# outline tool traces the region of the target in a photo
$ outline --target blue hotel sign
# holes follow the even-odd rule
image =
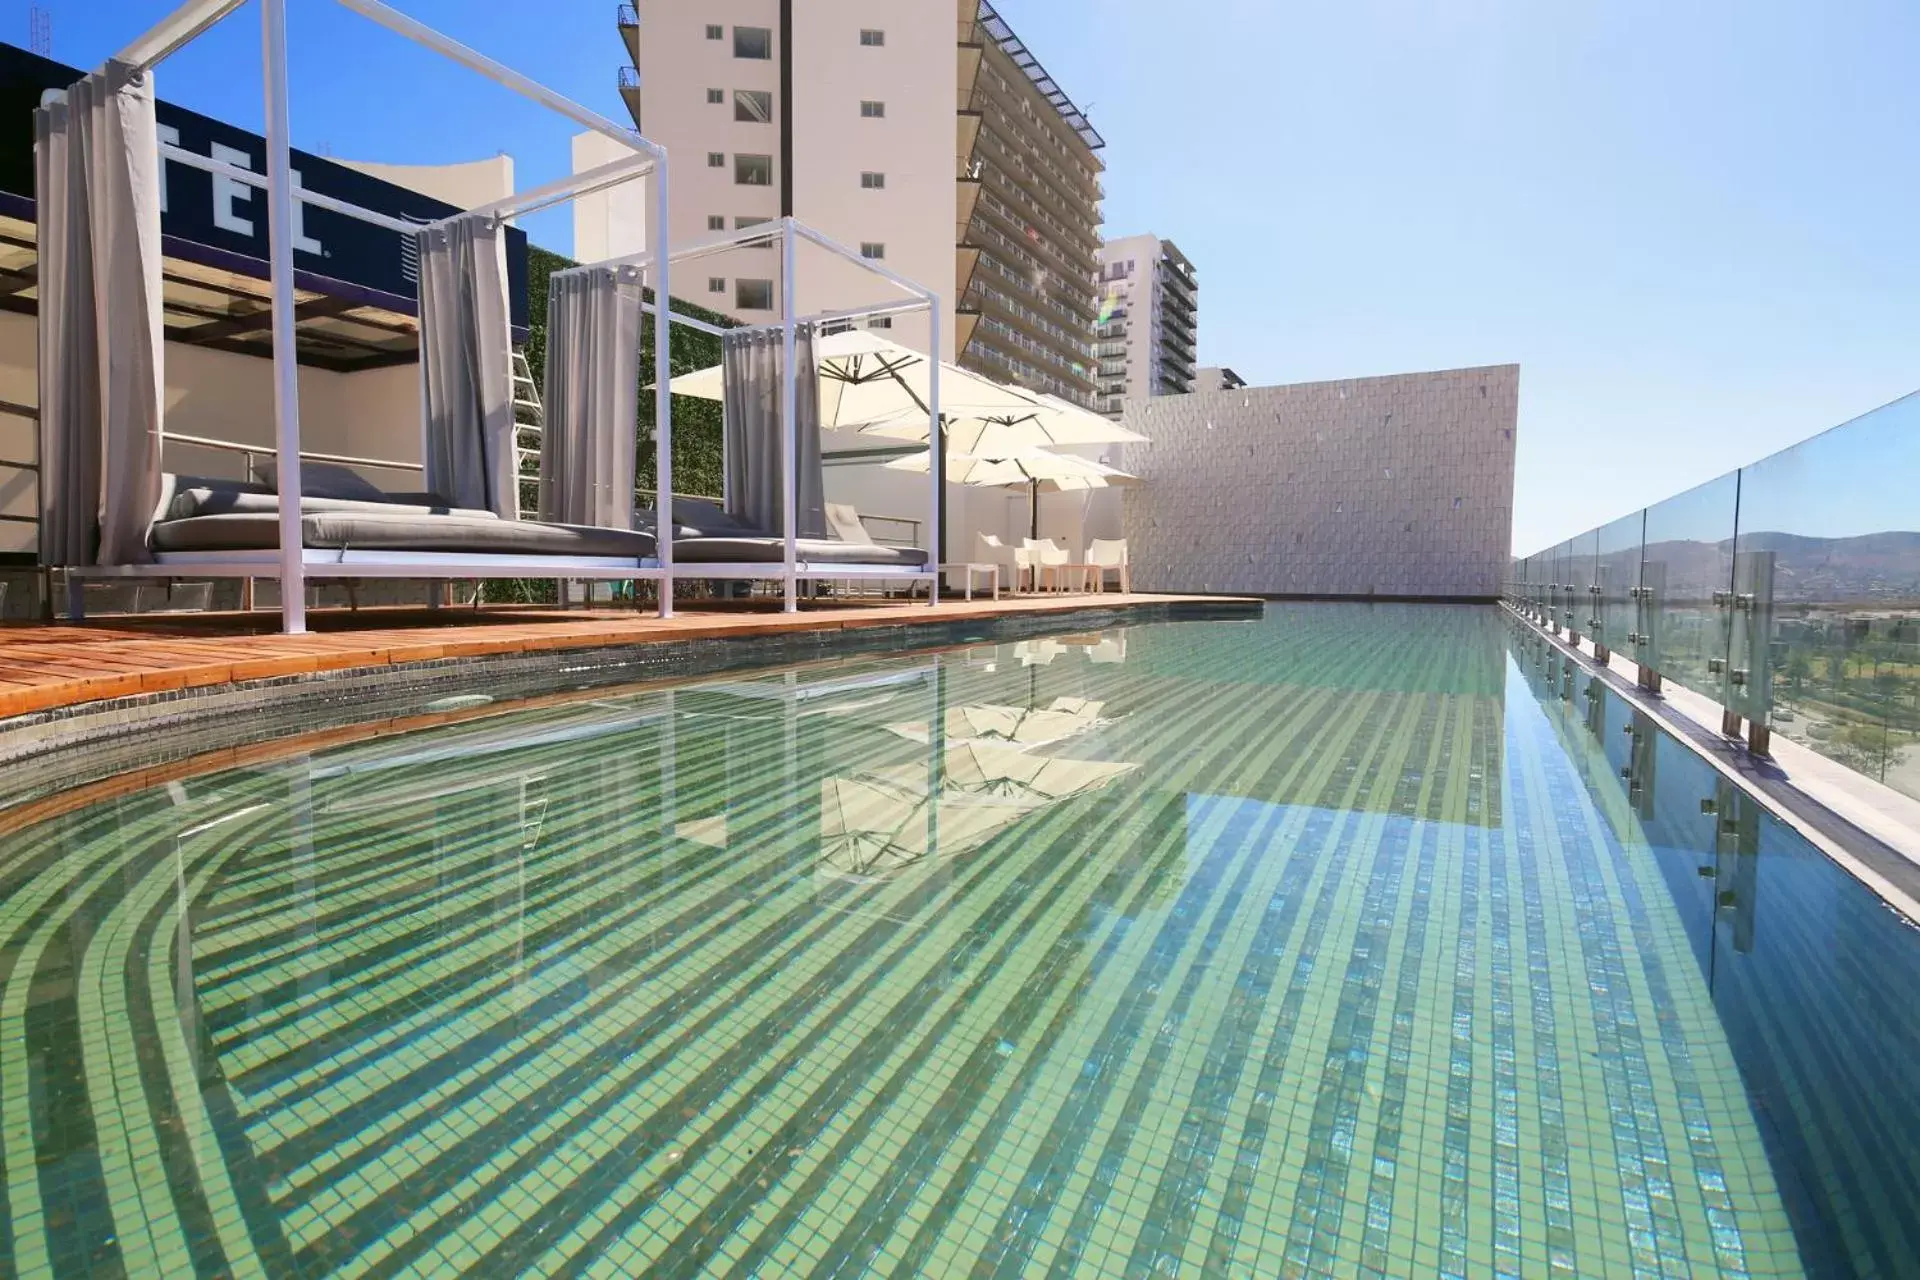
[[[410,237],[330,210],[296,203],[294,263],[302,288],[412,313],[416,294],[415,257]],[[162,230],[168,254],[266,279],[269,252],[264,192],[241,182],[163,159]],[[83,73],[9,45],[0,44],[0,198],[32,199],[34,186],[32,111],[47,90],[72,85]],[[459,211],[454,206],[297,149],[291,160],[299,187],[394,217],[428,222]],[[265,172],[265,142],[257,135],[163,101],[156,104],[156,123],[163,142],[255,172]],[[508,228],[507,260],[511,323],[517,331],[527,325],[527,240],[523,231]]]

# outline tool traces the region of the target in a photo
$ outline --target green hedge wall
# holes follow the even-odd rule
[[[673,483],[676,493],[718,496],[722,492],[722,416],[720,403],[676,396],[673,402]],[[547,334],[548,279],[554,272],[577,265],[563,256],[535,246],[529,246],[529,310],[530,334],[524,349],[536,384],[543,384]],[[654,487],[653,397],[649,388],[653,372],[655,326],[649,319],[643,326],[640,367],[642,391],[637,429],[639,443],[636,482],[644,491]],[[669,348],[674,376],[719,364],[722,355],[718,338],[683,327],[674,327]],[[675,298],[670,310],[717,325],[732,326],[733,320]]]

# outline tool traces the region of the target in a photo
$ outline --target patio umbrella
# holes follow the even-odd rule
[[[1135,486],[1143,483],[1140,478],[1086,458],[1034,448],[1022,448],[1001,459],[953,453],[948,460],[946,475],[949,482],[978,487],[1026,488],[1029,494],[1030,536],[1037,538],[1037,498],[1041,492],[1085,491],[1102,488]],[[888,469],[925,472],[930,464],[927,454],[914,454],[885,463]]]
[[[907,423],[919,418],[919,440],[928,439],[931,360],[925,354],[861,330],[848,330],[818,339],[814,349],[820,377],[821,427],[831,430],[859,430],[880,422]],[[959,415],[1026,412],[1041,407],[1035,397],[942,361],[940,368],[940,399],[943,423]],[[724,366],[715,366],[673,378],[669,388],[676,394],[717,401],[724,400]],[[939,496],[934,523],[938,559],[945,561],[945,493]]]
[[[815,341],[815,351],[820,377],[821,426],[828,429],[859,430],[878,422],[905,423],[919,417],[919,440],[927,439],[930,360],[922,353],[858,329],[829,335]],[[1015,413],[1039,408],[1033,397],[945,362],[940,363],[940,395],[943,417],[975,413]],[[674,378],[669,386],[674,394],[719,401],[724,399],[723,367],[718,365]]]
[[[1033,397],[1032,404],[995,409],[967,408],[956,403],[945,424],[947,447],[951,453],[992,458],[1007,457],[1021,450],[1146,441],[1146,437],[1127,429],[1105,417],[1043,393],[1022,392]],[[924,411],[916,421],[910,414],[861,426],[862,433],[922,442],[928,439],[928,424]]]

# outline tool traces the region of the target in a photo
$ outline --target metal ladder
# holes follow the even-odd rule
[[[538,464],[544,427],[544,410],[540,395],[523,350],[515,348],[511,358],[512,404],[514,417],[514,452],[515,456],[517,517],[523,519],[538,512]]]

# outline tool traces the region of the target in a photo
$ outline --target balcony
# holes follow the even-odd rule
[[[990,162],[981,167],[981,179],[987,191],[1015,213],[1009,214],[982,200],[979,207],[992,212],[997,221],[1009,227],[1013,236],[1032,247],[1034,253],[1054,258],[1062,273],[1087,282],[1089,293],[1097,266],[1097,239],[1090,236],[1083,238],[1071,231],[1065,232],[1048,225],[1022,208],[1019,196],[1025,189],[996,164]],[[1027,234],[1029,227],[1040,235],[1038,240]]]
[[[1059,219],[1074,234],[1083,236],[1096,250],[1100,242],[1097,199],[1091,199],[1071,190],[1058,168],[1023,152],[992,120],[984,120],[975,151],[975,159],[986,158],[988,169],[1001,171],[1009,182],[1028,194],[1035,204]],[[1090,276],[1098,271],[1097,260],[1089,270]]]
[[[1038,118],[1030,119],[1021,112],[1019,97],[1000,92],[990,73],[984,67],[964,108],[980,113],[985,118],[1003,114],[1012,124],[1012,128],[1024,138],[1041,137],[1051,140],[1054,135]],[[1050,146],[1036,148],[1039,154],[1050,166],[1060,170],[1064,180],[1080,195],[1095,202],[1104,198],[1104,187],[1098,178],[1088,174],[1075,162],[1071,147],[1065,154]]]
[[[633,66],[637,67],[640,61],[639,38],[640,24],[636,6],[632,4],[619,4],[616,10],[616,22]]]
[[[991,264],[986,268],[987,278],[997,281],[999,287],[1039,306],[1050,308],[1054,314],[1050,318],[1071,332],[1090,332],[1095,321],[1095,311],[1085,301],[1064,294],[1059,290],[1048,290],[1034,281],[1030,272],[1017,261],[1010,261],[1007,252],[994,241],[992,231],[977,220],[960,247],[972,250]]]
[[[642,131],[642,107],[641,80],[639,72],[633,66],[623,66],[618,68],[617,85],[620,96],[626,105],[636,130]]]
[[[1037,240],[1026,234],[1027,227],[997,208],[990,201],[982,200],[974,205],[975,224],[983,223],[999,233],[1017,250],[1034,258],[1043,267],[1063,279],[1077,283],[1087,278],[1071,254],[1062,252],[1059,240],[1043,235]],[[1090,288],[1076,288],[1073,294],[1081,311],[1089,318],[1098,310]],[[983,247],[992,249],[996,243],[991,236],[985,236]]]

